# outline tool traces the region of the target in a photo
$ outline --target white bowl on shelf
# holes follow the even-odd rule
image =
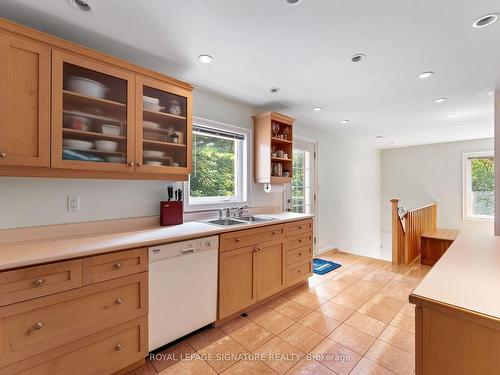
[[[94,146],[93,142],[80,140],[74,139],[63,139],[63,146],[69,148],[80,150],[90,150]]]
[[[144,103],[159,104],[159,98],[151,97],[143,95],[143,101]]]
[[[116,136],[120,136],[121,131],[121,127],[116,125],[106,124],[102,124],[102,133],[108,135]]]
[[[159,112],[166,108],[165,107],[158,104],[154,104],[145,102],[143,102],[144,109],[156,112]]]
[[[106,159],[107,162],[112,163],[117,163],[124,164],[126,162],[126,158],[125,157],[117,156],[107,156]]]
[[[98,140],[94,142],[94,143],[97,150],[109,152],[114,152],[116,151],[118,146],[118,142],[106,140]]]
[[[143,151],[143,155],[144,157],[155,158],[160,158],[164,156],[166,152],[154,150],[145,150]]]
[[[163,165],[162,162],[158,161],[147,161],[143,164],[150,166],[159,166]]]
[[[68,80],[67,85],[68,89],[73,92],[83,95],[103,99],[105,95],[108,90],[104,85],[99,82],[86,78],[73,76]]]
[[[148,121],[143,121],[143,128],[146,129],[160,129],[160,124],[154,122]]]

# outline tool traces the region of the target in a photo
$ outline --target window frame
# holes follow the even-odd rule
[[[246,138],[242,143],[241,149],[238,152],[237,158],[239,157],[237,168],[237,182],[238,192],[236,198],[229,199],[225,199],[218,197],[214,199],[210,198],[196,198],[197,202],[192,201],[190,195],[190,179],[184,182],[185,199],[184,204],[184,212],[189,212],[210,211],[222,208],[232,207],[236,205],[248,205],[250,201],[251,185],[252,176],[249,175],[252,168],[251,145],[253,145],[252,133],[250,129],[245,128],[198,117],[193,117],[193,129],[196,125],[217,130],[237,133],[242,135]]]
[[[462,195],[463,221],[494,222],[494,214],[490,217],[472,215],[471,212],[472,194],[471,163],[468,161],[472,158],[481,157],[490,158],[494,158],[494,151],[481,151],[477,152],[471,152],[463,154],[463,189]],[[495,185],[495,189],[497,188]]]

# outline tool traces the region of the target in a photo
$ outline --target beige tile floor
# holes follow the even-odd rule
[[[322,276],[312,275],[306,284],[298,287],[256,309],[249,311],[247,317],[238,317],[217,328],[207,329],[161,352],[162,358],[147,360],[146,364],[127,375],[242,374],[335,374],[339,375],[398,374],[414,374],[415,351],[414,336],[414,308],[408,301],[408,295],[431,268],[417,264],[407,266],[394,266],[389,262],[359,256],[339,251],[331,251],[321,256],[343,264],[341,268]]]

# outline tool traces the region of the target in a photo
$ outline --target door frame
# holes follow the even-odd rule
[[[317,251],[317,228],[318,206],[318,195],[319,191],[318,176],[318,153],[319,141],[316,139],[301,136],[297,135],[294,135],[294,140],[296,140],[312,144],[314,146],[313,167],[314,174],[312,183],[313,195],[313,203],[312,203],[314,219],[313,222],[313,234],[314,238],[313,243],[313,256],[315,256]],[[290,182],[285,189],[285,192],[283,200],[283,204],[286,209],[288,196],[289,195],[291,199],[292,186]],[[292,154],[295,147],[295,143],[292,148]]]

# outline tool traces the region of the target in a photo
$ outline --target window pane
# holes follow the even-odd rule
[[[472,215],[480,217],[494,217],[494,163],[493,158],[474,158],[470,160],[471,164],[471,185],[472,197],[471,195],[472,203],[471,201]]]
[[[236,164],[237,142],[242,142],[237,140],[203,134],[194,133],[193,140],[193,170],[190,176],[190,196],[196,198],[224,197],[229,199],[237,195],[237,177]]]

